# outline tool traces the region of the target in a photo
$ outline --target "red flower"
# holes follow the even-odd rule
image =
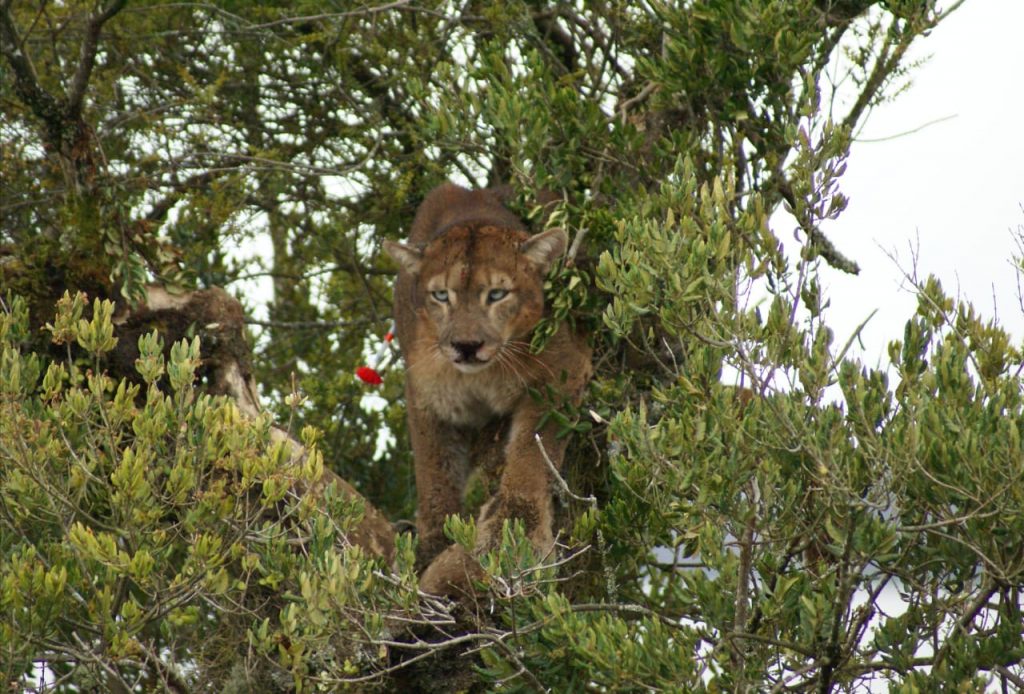
[[[383,382],[381,377],[376,370],[368,366],[360,366],[355,371],[355,375],[364,382],[371,385],[379,385]]]

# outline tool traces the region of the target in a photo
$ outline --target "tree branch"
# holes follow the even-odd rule
[[[15,91],[24,104],[28,106],[34,115],[44,122],[48,136],[60,132],[61,118],[61,106],[57,99],[41,86],[34,66],[30,58],[23,50],[23,42],[18,33],[9,10],[11,4],[9,0],[0,5],[0,52],[11,67],[14,78]]]
[[[987,605],[989,600],[999,590],[999,585],[995,580],[988,578],[983,583],[973,601],[965,606],[964,610],[951,632],[946,637],[941,647],[936,654],[932,665],[937,666],[944,660],[955,640],[955,635],[968,633],[971,624]]]
[[[66,99],[66,112],[68,118],[77,120],[81,115],[81,109],[86,89],[94,67],[99,38],[103,26],[125,6],[127,0],[113,0],[110,5],[99,13],[90,18],[84,39],[80,47],[79,62],[72,80]]]
[[[891,24],[885,42],[861,93],[843,121],[843,126],[852,131],[863,114],[877,96],[879,92],[891,75],[913,41],[918,35],[914,32],[900,32],[900,36],[894,41],[892,37],[893,28]]]

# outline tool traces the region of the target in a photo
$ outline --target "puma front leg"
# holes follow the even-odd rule
[[[504,451],[505,463],[498,490],[482,509],[477,525],[477,542],[471,554],[456,544],[448,547],[435,558],[421,575],[420,588],[426,592],[462,598],[473,594],[473,582],[485,578],[477,558],[483,553],[495,549],[500,543],[504,520],[519,519],[523,522],[526,534],[537,554],[537,558],[543,560],[553,550],[554,540],[552,532],[553,512],[550,471],[535,438],[543,411],[543,407],[530,404],[514,413]],[[566,445],[555,439],[556,427],[547,425],[539,432],[548,456],[559,465]]]
[[[418,541],[416,569],[420,570],[449,545],[443,531],[446,516],[461,512],[461,499],[467,467],[468,444],[462,432],[439,419],[427,410],[413,406],[408,409],[408,422],[415,464],[415,475],[417,494],[417,514],[416,521]]]
[[[545,410],[542,405],[530,402],[521,406],[513,416],[505,452],[505,464],[498,490],[481,511],[478,527],[477,553],[491,549],[500,544],[502,526],[505,520],[521,519],[525,532],[541,560],[550,553],[554,544],[553,529],[552,476],[545,454],[556,469],[560,469],[566,445],[565,439],[556,439],[557,427],[553,424],[538,427]],[[538,446],[537,433],[541,437]]]

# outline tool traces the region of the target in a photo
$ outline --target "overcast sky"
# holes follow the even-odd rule
[[[884,364],[887,341],[903,337],[903,325],[917,307],[914,297],[901,288],[901,272],[884,251],[894,252],[906,269],[912,266],[911,244],[919,243],[918,274],[936,274],[949,294],[968,299],[987,317],[998,315],[999,322],[1012,333],[1018,346],[1024,338],[1024,315],[1017,298],[1017,274],[1010,260],[1017,251],[1013,232],[1024,234],[1024,29],[1024,0],[969,0],[928,37],[917,42],[912,58],[932,57],[913,73],[910,90],[872,112],[853,147],[840,188],[851,200],[845,214],[824,229],[838,248],[862,266],[858,277],[827,270],[822,274],[833,304],[828,314],[840,346],[872,309],[879,310],[863,333],[866,365]],[[914,133],[882,140],[945,118]]]

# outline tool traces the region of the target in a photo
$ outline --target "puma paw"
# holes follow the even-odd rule
[[[455,544],[449,546],[433,560],[420,577],[420,590],[426,593],[460,599],[466,598],[477,593],[473,583],[484,580],[485,574],[478,561],[460,545]]]

